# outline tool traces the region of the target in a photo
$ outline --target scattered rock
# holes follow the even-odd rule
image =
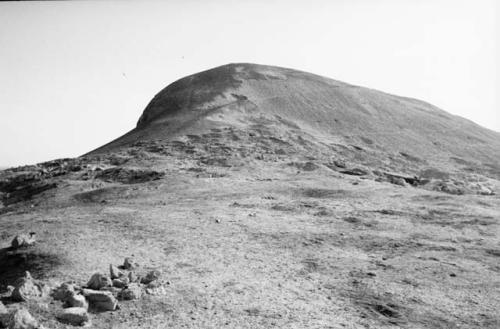
[[[287,165],[295,167],[298,169],[305,171],[312,171],[316,170],[320,168],[318,165],[313,162],[307,161],[309,162],[291,162]]]
[[[454,195],[461,195],[465,194],[465,190],[462,186],[458,186],[455,182],[449,181],[441,181],[436,184],[433,188],[433,190],[442,192]]]
[[[164,176],[164,173],[159,172],[152,170],[144,169],[146,170],[138,169],[126,168],[118,167],[114,167],[103,170],[96,174],[95,178],[108,182],[120,182],[124,184],[129,184],[142,183],[150,181],[157,180]]]
[[[124,276],[125,274],[121,271],[115,266],[111,264],[110,265],[110,275],[111,279],[116,279]]]
[[[358,168],[352,168],[354,169],[349,169],[341,171],[341,173],[349,175],[359,176],[363,176],[368,174],[369,173],[365,170]]]
[[[122,291],[120,295],[122,299],[127,300],[139,299],[140,298],[142,294],[142,290],[139,284],[135,283],[131,283],[133,284],[129,284],[127,288]]]
[[[94,290],[98,290],[104,287],[107,287],[112,286],[112,282],[110,278],[100,273],[94,273],[91,278],[87,284],[87,287]]]
[[[57,316],[57,317],[61,322],[77,326],[89,325],[90,319],[86,309],[81,307],[71,307],[62,310]]]
[[[154,281],[159,279],[161,276],[161,272],[158,270],[153,270],[149,272],[148,272],[146,276],[145,277],[141,279],[141,283],[146,284],[148,284]]]
[[[42,298],[44,296],[45,290],[43,286],[40,282],[33,280],[29,272],[25,272],[25,277],[21,278],[16,281],[14,290],[13,290],[11,298],[16,301],[20,302],[25,301]]]
[[[25,309],[19,309],[12,312],[9,318],[7,329],[37,329],[41,327],[36,319]]]
[[[105,311],[114,311],[117,307],[117,301],[111,292],[107,291],[100,291],[89,289],[83,289],[83,294],[87,299],[92,307],[98,310]]]
[[[18,235],[12,240],[11,244],[11,248],[13,249],[17,249],[30,246],[34,244],[36,242],[36,238],[35,237],[36,233],[35,232],[31,232],[28,234],[22,234]]]
[[[13,173],[10,177],[0,180],[0,193],[0,200],[4,206],[31,199],[36,195],[45,191],[56,187],[56,184],[47,182],[39,171],[30,169],[32,170],[25,171],[18,173]]]
[[[409,185],[416,186],[422,184],[422,182],[418,177],[414,176],[410,176],[398,173],[388,172],[384,172],[380,174],[389,182],[396,185],[405,186]]]

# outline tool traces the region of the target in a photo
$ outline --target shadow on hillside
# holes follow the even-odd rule
[[[30,248],[26,248],[14,250],[10,248],[0,249],[0,290],[4,290],[7,285],[13,285],[17,279],[23,277],[25,272],[29,271],[34,278],[39,279],[46,277],[46,274],[51,271],[56,267],[62,264],[62,260],[57,255],[41,252]]]

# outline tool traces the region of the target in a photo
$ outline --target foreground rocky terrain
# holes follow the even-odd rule
[[[500,146],[499,135],[419,101],[398,97],[287,69],[236,63],[179,80],[158,94],[148,106],[134,131],[78,159],[63,159],[0,171],[0,242],[0,292],[6,308],[5,323],[27,311],[40,326],[59,329],[86,324],[98,328],[498,328],[500,324],[500,229]],[[32,288],[25,298],[16,298],[15,289],[29,280]],[[23,234],[29,243],[13,243],[14,236]],[[134,259],[134,270],[126,269],[124,258]],[[114,307],[99,307],[103,297]]]

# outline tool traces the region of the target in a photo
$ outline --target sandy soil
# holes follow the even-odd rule
[[[60,180],[58,189],[48,191],[0,216],[2,246],[7,247],[11,237],[20,232],[34,231],[38,233],[38,244],[27,251],[19,262],[0,271],[3,285],[9,283],[27,268],[35,277],[49,281],[75,280],[84,284],[95,271],[106,271],[110,263],[120,265],[124,257],[134,256],[144,269],[160,269],[169,284],[162,295],[147,295],[138,301],[122,302],[118,311],[92,314],[93,326],[99,328],[394,328],[498,328],[500,324],[500,265],[499,217],[500,201],[499,196],[452,195],[343,175],[323,167],[306,172],[279,162],[250,167],[206,167],[202,173],[193,171],[190,163],[166,156],[148,160],[149,167],[167,172],[161,180],[138,184],[123,184],[92,179],[83,181],[75,174]],[[54,317],[56,305],[35,303],[29,306],[33,314],[49,328],[64,328]]]

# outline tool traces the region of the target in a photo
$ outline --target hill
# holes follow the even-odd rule
[[[169,85],[155,96],[144,111],[135,129],[95,152],[101,152],[140,141],[167,139],[193,133],[208,132],[211,128],[232,127],[239,129],[265,128],[270,129],[284,128],[294,133],[306,134],[327,145],[332,143],[357,144],[392,152],[404,152],[421,158],[448,161],[452,157],[499,164],[500,156],[497,151],[500,147],[500,134],[481,127],[467,120],[450,114],[422,101],[393,95],[290,69],[252,64],[229,64],[183,78]]]

